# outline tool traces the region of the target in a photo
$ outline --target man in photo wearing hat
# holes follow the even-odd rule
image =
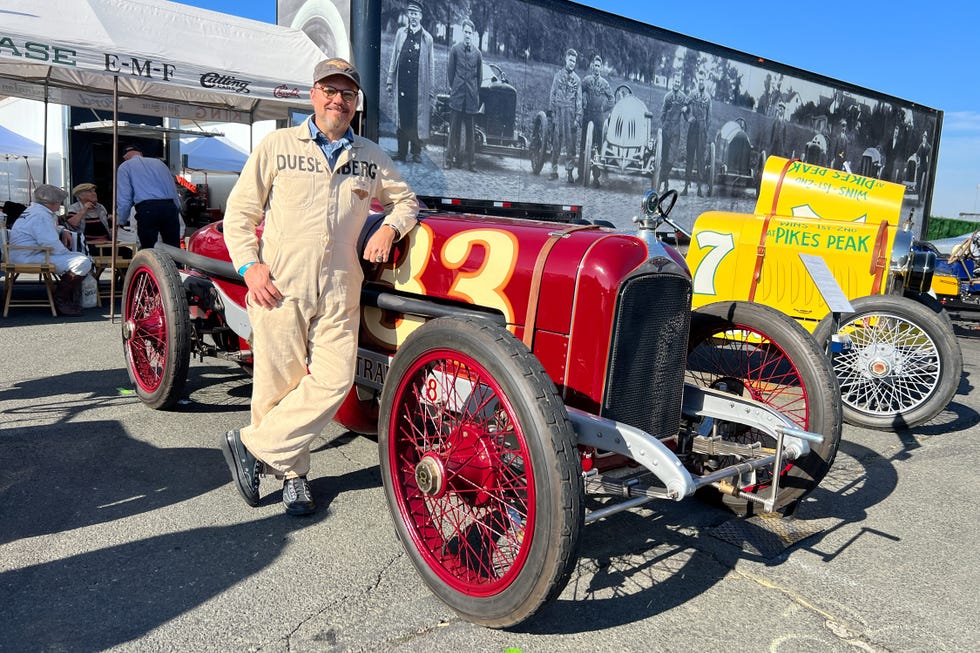
[[[138,238],[142,248],[152,248],[160,237],[166,244],[179,247],[181,242],[179,211],[180,203],[173,174],[163,161],[153,158],[144,158],[138,146],[130,145],[124,148],[123,163],[119,166],[117,181],[118,220],[120,226],[128,225],[131,208],[135,206]]]
[[[564,156],[564,165],[568,183],[574,183],[573,171],[578,162],[578,131],[582,123],[583,109],[581,87],[581,80],[575,71],[577,59],[577,51],[572,48],[567,48],[564,55],[564,66],[555,73],[550,92],[549,105],[555,124],[552,146],[551,169],[550,179],[555,180],[559,177],[558,170],[560,157]]]
[[[662,105],[661,118],[662,131],[661,172],[660,182],[665,193],[669,188],[669,180],[673,167],[674,160],[677,156],[681,140],[682,128],[686,111],[687,98],[681,87],[681,77],[676,73],[672,80],[672,88],[664,97]]]
[[[56,213],[69,194],[63,188],[43,183],[36,188],[32,204],[24,211],[11,229],[10,245],[25,247],[51,247],[50,261],[55,265],[55,273],[60,276],[55,293],[55,305],[60,314],[68,316],[81,316],[82,310],[75,298],[83,279],[92,270],[92,261],[87,256],[70,250],[66,245],[71,242],[70,234],[66,238],[59,231]],[[10,249],[10,258],[12,263],[40,263],[45,261],[44,250]]]
[[[68,229],[78,233],[84,234],[87,240],[106,239],[111,238],[111,226],[106,208],[98,200],[96,184],[86,182],[78,184],[72,189],[72,195],[78,200],[67,206],[65,223]]]
[[[432,35],[421,26],[423,8],[421,2],[409,0],[406,11],[408,23],[397,30],[391,59],[388,66],[386,86],[388,94],[396,99],[397,117],[396,123],[398,150],[394,160],[421,162],[421,152],[424,146],[423,141],[429,137],[431,105],[434,98],[433,91],[434,67]]]
[[[787,134],[786,107],[785,102],[779,102],[777,106],[776,113],[770,129],[768,154],[785,157],[789,154],[787,143]]]
[[[463,38],[450,48],[447,65],[447,77],[450,90],[449,105],[451,114],[446,156],[444,165],[448,169],[454,165],[465,166],[471,171],[475,171],[475,119],[481,108],[479,91],[482,84],[482,54],[474,42],[476,32],[474,23],[467,17],[460,22]],[[466,133],[465,140],[461,140],[462,131]]]
[[[354,134],[350,127],[359,98],[360,78],[356,69],[344,59],[331,58],[316,65],[310,95],[314,115],[299,126],[280,129],[267,136],[250,155],[229,198],[224,220],[224,236],[233,264],[248,285],[247,308],[252,331],[254,365],[250,425],[223,435],[220,444],[239,492],[250,506],[259,504],[259,476],[265,472],[284,479],[282,498],[287,513],[297,515],[313,513],[315,506],[306,477],[310,467],[310,446],[347,396],[353,382],[356,360],[360,294],[363,279],[358,242],[375,198],[385,207],[386,218],[364,245],[363,258],[375,265],[386,265],[393,243],[414,228],[418,209],[415,194],[403,180],[391,159],[376,143]],[[264,220],[264,229],[260,238],[256,230]]]
[[[848,122],[846,118],[842,118],[838,124],[837,129],[832,137],[830,153],[831,159],[830,167],[836,170],[845,170],[845,164],[850,165],[847,158],[849,147],[849,137]]]
[[[702,198],[702,182],[708,181],[704,176],[710,172],[705,170],[705,162],[708,145],[708,132],[711,121],[712,98],[706,89],[705,79],[701,77],[697,83],[697,90],[688,94],[686,108],[686,119],[688,123],[686,142],[685,184],[681,194],[686,196],[692,179],[692,171],[697,181],[697,196]]]
[[[926,187],[929,171],[931,165],[932,149],[928,129],[922,133],[920,142],[916,150],[915,155],[917,159],[916,172],[916,185],[917,203],[921,205],[924,201],[924,196],[922,190]]]

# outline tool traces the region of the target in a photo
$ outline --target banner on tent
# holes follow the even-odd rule
[[[120,97],[119,102],[119,110],[124,113],[149,116],[213,122],[232,122],[246,124],[252,122],[249,112],[221,108],[159,101],[152,98],[136,98]],[[48,87],[48,102],[70,106],[91,108],[96,110],[113,111],[112,94],[56,87]],[[33,83],[0,77],[0,96],[23,98],[43,102],[45,98],[44,83]]]

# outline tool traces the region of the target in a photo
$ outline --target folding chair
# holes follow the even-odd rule
[[[31,246],[17,246],[9,244],[9,236],[7,228],[0,228],[0,253],[2,257],[0,261],[0,268],[4,273],[4,293],[3,316],[7,318],[10,306],[44,306],[46,301],[38,299],[21,299],[14,301],[13,296],[13,287],[19,276],[23,274],[37,274],[46,287],[47,299],[46,303],[50,308],[53,316],[57,317],[57,312],[54,298],[55,266],[50,260],[51,248]],[[44,250],[44,261],[36,263],[16,263],[10,261],[10,250],[40,250]]]
[[[93,274],[97,282],[100,282],[103,273],[108,269],[115,275],[116,279],[115,285],[117,296],[121,296],[123,282],[130,262],[139,247],[138,243],[121,242],[117,241],[115,245],[116,254],[115,267],[112,267],[112,256],[113,248],[111,242],[102,242],[88,243],[88,251],[94,263]],[[100,307],[103,298],[114,299],[109,297],[109,290],[102,292],[100,283],[98,299]]]

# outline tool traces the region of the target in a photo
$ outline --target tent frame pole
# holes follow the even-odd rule
[[[113,75],[113,131],[112,135],[113,151],[112,183],[113,187],[112,205],[113,209],[111,224],[111,266],[109,303],[110,309],[110,322],[114,323],[115,313],[115,300],[117,243],[118,244],[117,234],[119,217],[118,212],[118,193],[117,189],[118,175],[118,158],[119,148],[118,125],[118,75]]]

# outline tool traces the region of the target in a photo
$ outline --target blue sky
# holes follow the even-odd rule
[[[591,0],[584,5],[868,88],[943,111],[944,115],[932,216],[959,217],[960,212],[980,212],[980,10],[980,2],[961,0],[938,2],[898,0],[868,0],[840,3],[798,3],[764,0],[738,2],[709,0],[698,2],[653,2],[649,0]],[[180,0],[186,4],[267,22],[276,22],[276,0]]]

